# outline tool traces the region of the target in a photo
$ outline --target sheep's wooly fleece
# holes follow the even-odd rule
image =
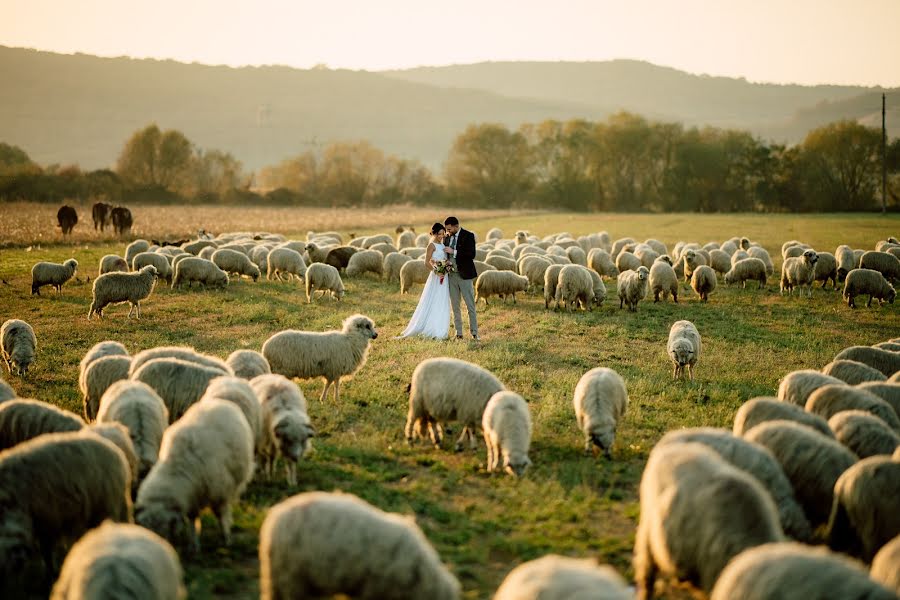
[[[113,272],[100,275],[93,283],[93,299],[88,315],[89,319],[94,314],[102,318],[102,312],[107,305],[128,302],[131,306],[128,315],[129,318],[136,309],[138,319],[141,314],[141,301],[146,299],[151,295],[158,277],[158,273],[156,267],[152,265],[143,266],[140,271],[132,273],[124,272]]]
[[[162,437],[169,421],[168,411],[163,401],[152,388],[143,383],[125,380],[114,383],[102,396],[97,417],[97,423],[117,422],[127,427],[138,461],[138,480],[142,480],[157,460]]]
[[[27,322],[17,319],[9,319],[0,326],[0,352],[9,372],[12,373],[14,369],[19,375],[24,376],[35,358],[37,343],[33,328]]]
[[[823,373],[837,378],[848,384],[853,385],[869,381],[883,381],[887,379],[880,371],[858,361],[841,359],[832,361],[822,369]]]
[[[86,393],[86,388],[84,382],[84,375],[87,368],[93,361],[106,356],[130,356],[124,345],[116,341],[103,341],[94,345],[83,357],[79,365],[79,388],[84,396]]]
[[[151,360],[162,358],[174,358],[208,367],[217,369],[226,374],[232,375],[233,373],[225,361],[209,355],[198,352],[190,347],[168,346],[161,346],[142,351],[135,355],[132,361],[132,365],[130,371],[130,375],[134,375],[137,370],[147,362]]]
[[[132,374],[131,380],[143,382],[151,387],[163,399],[169,412],[170,423],[174,423],[194,404],[204,395],[210,381],[227,373],[221,370],[178,359],[160,358],[149,361]]]
[[[900,432],[900,419],[889,404],[876,395],[859,388],[843,385],[830,385],[820,388],[810,395],[805,408],[808,412],[819,415],[828,420],[838,412],[849,410],[864,410],[878,417],[894,430]]]
[[[105,356],[91,362],[85,370],[84,381],[85,389],[83,399],[83,412],[86,420],[91,421],[96,417],[102,396],[110,386],[118,381],[128,379],[131,362],[130,357],[114,355],[112,356]]]
[[[844,349],[835,356],[835,360],[851,360],[863,363],[870,367],[880,371],[885,377],[889,377],[900,370],[900,353],[880,349],[867,346],[853,346]]]
[[[883,546],[876,555],[872,563],[870,575],[876,581],[888,588],[892,590],[900,596],[900,534],[891,541]]]
[[[652,450],[640,482],[640,518],[635,541],[634,564],[638,597],[651,597],[657,571],[670,576],[689,574],[688,579],[708,594],[728,562],[747,548],[784,539],[775,505],[768,493],[753,477],[728,464],[707,447],[694,443],[659,445]]]
[[[235,376],[243,379],[250,380],[257,376],[270,373],[271,371],[268,361],[258,352],[250,350],[236,350],[229,355],[225,362],[231,369]]]
[[[757,425],[767,421],[782,420],[794,421],[812,428],[832,439],[834,435],[826,420],[817,415],[806,412],[804,408],[789,402],[784,402],[772,397],[757,397],[749,400],[742,405],[735,414],[733,430],[733,434],[741,436]]]
[[[528,406],[524,399],[514,392],[502,391],[493,395],[486,406],[483,417],[482,425],[487,451],[487,470],[491,472],[502,466],[505,471],[517,477],[521,477],[531,463],[528,454],[532,432],[532,421]]]
[[[594,445],[610,457],[618,422],[626,412],[628,399],[625,383],[621,376],[613,370],[605,367],[597,367],[584,374],[576,386],[573,396],[573,404],[578,427],[584,434],[586,440],[584,449],[587,454]]]
[[[360,600],[401,600],[412,598],[435,600],[457,600],[460,596],[460,584],[441,562],[440,557],[411,518],[384,512],[349,494],[313,492],[295,496],[278,504],[269,510],[260,532],[259,554],[261,570],[261,599],[298,598],[346,593]]]
[[[864,565],[843,555],[831,552],[824,548],[789,542],[761,545],[747,550],[736,557],[723,571],[710,596],[710,600],[760,600],[835,599],[864,598],[868,600],[896,600],[896,595],[868,577]]]
[[[0,404],[0,450],[11,448],[43,434],[80,431],[84,426],[84,421],[77,415],[48,403],[29,399],[15,399]]]
[[[836,439],[861,458],[865,458],[877,455],[891,455],[900,445],[900,435],[885,425],[884,421],[872,414],[862,410],[844,410],[833,415],[829,420],[829,425],[834,432]]]
[[[14,389],[4,381],[0,378],[0,403],[18,397]]]
[[[186,597],[186,591],[183,585],[183,574],[178,556],[170,544],[157,535],[140,526],[106,522],[99,527],[88,532],[73,546],[66,556],[58,579],[51,593],[50,600],[68,600],[77,598],[128,597],[180,600]]]
[[[824,374],[818,371],[808,369],[791,372],[782,379],[779,385],[777,396],[778,400],[804,407],[809,397],[816,389],[829,384],[844,384],[842,380],[832,376]]]
[[[555,555],[547,555],[542,558],[530,561],[519,565],[508,574],[493,597],[493,600],[556,600],[601,598],[605,600],[631,600],[633,596],[625,580],[610,566],[597,564],[593,559],[577,559]]]

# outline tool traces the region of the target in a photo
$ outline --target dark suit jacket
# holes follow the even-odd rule
[[[457,271],[462,279],[468,280],[476,278],[478,274],[475,267],[474,262],[476,251],[475,237],[473,233],[461,228],[458,233],[456,252],[455,256],[456,260]],[[444,240],[444,245],[449,247],[451,236],[446,236]]]

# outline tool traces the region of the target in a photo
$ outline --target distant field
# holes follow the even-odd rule
[[[380,334],[361,373],[343,387],[341,405],[318,402],[322,382],[301,382],[318,435],[314,452],[299,470],[299,487],[291,490],[282,481],[252,483],[236,512],[236,539],[231,548],[222,548],[212,515],[205,515],[201,556],[185,563],[191,598],[255,598],[258,593],[257,531],[269,506],[299,491],[341,489],[389,510],[413,515],[463,584],[466,598],[489,598],[507,572],[518,563],[549,553],[597,557],[631,578],[631,553],[638,516],[637,487],[649,450],[666,431],[684,426],[730,426],[736,408],[749,397],[774,394],[780,377],[794,369],[823,367],[842,347],[900,336],[900,304],[850,310],[836,291],[815,289],[812,299],[779,297],[774,277],[764,291],[719,287],[706,305],[686,290],[680,304],[643,302],[636,315],[619,309],[611,281],[607,302],[593,313],[546,312],[542,299],[524,295],[516,305],[496,303],[479,311],[483,343],[395,340],[414,309],[421,287],[401,297],[396,286],[368,277],[344,280],[348,292],[343,302],[320,301],[308,306],[298,286],[285,283],[239,281],[222,291],[172,291],[162,284],[144,305],[142,320],[125,320],[126,307],[110,307],[104,322],[86,320],[91,293],[84,276],[94,278],[101,255],[124,252],[125,243],[80,239],[76,245],[43,243],[40,248],[11,248],[0,251],[0,319],[21,318],[33,324],[39,339],[38,358],[27,381],[3,374],[22,396],[39,398],[81,412],[76,373],[81,356],[94,342],[119,339],[133,352],[161,344],[184,344],[223,357],[238,348],[257,349],[273,333],[288,328],[319,330],[338,328],[344,318],[360,311],[375,320]],[[407,448],[403,437],[407,400],[404,389],[417,362],[433,356],[455,356],[483,365],[530,402],[535,427],[531,456],[534,465],[522,480],[486,475],[483,442],[478,453],[435,451],[425,445]],[[459,212],[464,226],[481,234],[498,225],[508,237],[520,228],[541,235],[564,230],[576,235],[607,229],[612,237],[657,238],[671,246],[678,240],[705,242],[742,234],[766,246],[779,268],[782,241],[796,238],[831,253],[840,242],[862,249],[900,231],[900,218],[863,215],[670,215],[492,214]],[[236,210],[188,208],[181,219],[175,206],[163,214],[175,232],[266,229],[302,236],[309,229],[391,233],[398,223],[422,226],[444,216],[444,211],[407,208],[377,212],[309,213],[311,221],[282,209]],[[630,402],[611,461],[584,456],[571,405],[573,387],[584,372],[599,365],[614,368],[626,379]],[[673,383],[665,346],[670,325],[679,318],[694,321],[704,339],[695,383]],[[45,289],[41,298],[30,297],[30,266],[40,260],[61,261],[72,256],[80,262],[79,282],[66,286],[60,298]],[[664,599],[692,597],[682,586],[662,589]],[[0,230],[4,243],[11,227],[5,205]],[[89,215],[83,212],[76,234],[85,232]]]

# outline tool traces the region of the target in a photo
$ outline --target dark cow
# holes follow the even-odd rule
[[[72,206],[64,205],[59,209],[57,213],[58,227],[60,227],[63,235],[67,235],[71,233],[78,220],[77,212]]]
[[[110,223],[111,212],[113,207],[109,204],[98,202],[92,206],[92,215],[95,232],[98,228],[102,232]]]
[[[117,206],[111,210],[111,217],[114,229],[117,235],[123,235],[129,232],[133,224],[133,220],[131,212],[127,207]]]

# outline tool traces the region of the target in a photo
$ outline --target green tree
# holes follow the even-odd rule
[[[801,145],[803,158],[806,168],[806,181],[808,193],[819,200],[818,210],[870,210],[876,206],[875,190],[880,181],[880,158],[881,134],[879,130],[864,126],[854,121],[844,120],[823,126],[810,132]]]
[[[125,180],[141,186],[154,186],[176,191],[184,189],[189,183],[193,152],[191,142],[180,132],[175,130],[161,131],[155,123],[134,133],[126,143],[117,161],[116,171]]]
[[[481,206],[509,207],[523,202],[534,185],[531,149],[524,135],[519,132],[512,132],[502,125],[494,124],[471,125],[455,139],[445,165],[445,178],[452,193],[463,202]]]

